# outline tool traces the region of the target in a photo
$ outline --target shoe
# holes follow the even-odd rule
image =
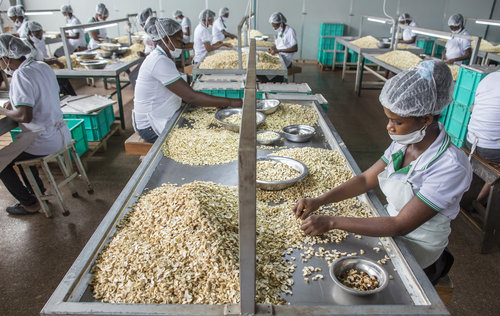
[[[36,212],[28,212],[19,202],[18,204],[6,208],[7,213],[8,213],[12,215],[31,215],[39,213],[38,211]]]

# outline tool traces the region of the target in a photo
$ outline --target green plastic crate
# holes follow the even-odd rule
[[[110,130],[110,126],[108,125],[106,121],[97,128],[95,128],[89,129],[85,128],[85,133],[88,141],[100,141],[108,134]]]
[[[333,50],[333,49],[335,45],[335,38],[320,37],[319,42],[319,47],[318,45],[319,50]],[[337,50],[344,50],[344,46],[339,43],[337,43]]]
[[[446,108],[441,112],[440,117],[438,121],[444,125],[446,121],[447,117],[447,114],[449,106],[446,106],[448,107],[444,107]]]
[[[243,98],[244,90],[242,89],[237,90],[229,89],[213,89],[211,90],[199,90],[202,92],[210,95],[222,97],[233,98]]]
[[[444,126],[447,132],[452,138],[452,142],[460,148],[463,144],[465,140],[467,133],[467,124],[464,124],[450,117],[449,116]]]
[[[106,123],[107,121],[108,126],[110,126],[114,123],[115,119],[113,106],[111,105],[105,108],[104,108],[106,119]]]
[[[471,114],[471,107],[465,104],[463,104],[457,101],[453,101],[448,107],[448,110],[446,116],[453,119],[458,122],[460,122],[464,125],[467,126],[470,120]]]
[[[114,116],[112,104],[96,112],[88,114],[65,114],[62,116],[66,119],[84,119],[84,126],[88,141],[99,141],[103,139],[105,135],[109,132],[111,124],[114,122]]]
[[[334,53],[332,52],[326,52],[322,51],[318,59],[318,61],[324,65],[331,66],[333,63],[333,59]],[[343,62],[344,58],[344,53],[342,52],[337,52],[336,55],[336,63],[340,63]]]
[[[351,49],[348,50],[349,53],[348,62],[355,63],[358,61],[358,53],[357,53]],[[373,62],[367,59],[365,59],[365,64],[369,63],[373,63]]]
[[[441,58],[442,56],[443,50],[444,52],[444,47],[442,46],[436,45],[435,54],[436,57]]]
[[[469,106],[474,103],[475,94],[477,87],[479,83],[487,74],[478,72],[464,67],[460,67],[459,73],[457,77],[453,94],[453,99],[461,103]]]
[[[320,35],[333,36],[340,36],[344,35],[344,24],[325,23],[321,23],[320,28]]]
[[[425,54],[430,55],[432,54],[433,44],[434,46],[434,40],[430,39],[418,39],[417,42],[417,47],[423,48]]]

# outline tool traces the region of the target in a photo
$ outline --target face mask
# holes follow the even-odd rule
[[[462,29],[457,29],[459,30],[452,30],[451,32],[455,34],[456,34],[460,33]]]
[[[426,130],[427,126],[425,125],[421,129],[405,135],[395,135],[389,134],[390,138],[398,143],[402,145],[406,145],[418,143],[423,140],[426,134]]]
[[[9,67],[10,65],[10,58],[8,62],[7,62],[2,58],[3,61],[6,66],[6,67],[3,71],[7,74],[11,76],[13,76],[14,71]]]
[[[171,50],[163,39],[163,38],[161,39],[165,46],[166,47],[169,49],[171,57],[175,59],[176,58],[180,57],[180,56],[182,53],[182,49],[176,48],[175,46],[170,39],[168,35],[167,34],[167,39],[168,37],[169,41],[174,48],[174,50]]]

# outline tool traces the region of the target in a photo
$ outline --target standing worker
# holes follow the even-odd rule
[[[183,40],[184,44],[186,44],[190,43],[191,27],[191,22],[189,18],[184,16],[182,11],[178,10],[177,10],[173,12],[173,16],[176,21],[181,24],[183,35]]]
[[[173,19],[165,18],[157,19],[151,16],[146,23],[145,29],[156,45],[155,50],[147,56],[140,69],[134,92],[134,108],[132,112],[132,120],[135,131],[146,141],[153,144],[162,132],[167,123],[181,106],[182,100],[190,104],[215,107],[242,107],[242,100],[218,97],[195,91],[183,80],[173,60],[181,55],[183,44],[183,34],[181,26]]]
[[[212,36],[208,28],[214,23],[215,12],[207,9],[200,12],[199,16],[200,22],[195,29],[194,34],[194,42],[193,46],[195,54],[193,59],[193,63],[196,64],[200,63],[204,59],[208,52],[214,51],[223,46],[228,47],[232,47],[232,45],[221,41],[212,44]]]
[[[442,59],[445,63],[459,65],[463,63],[463,61],[470,59],[471,55],[472,55],[471,42],[470,40],[462,38],[457,38],[453,37],[446,42],[445,48],[442,54]],[[457,34],[466,35],[470,34],[465,30],[464,25],[464,17],[460,14],[451,15],[448,21],[448,25],[450,28],[452,33]]]
[[[229,9],[226,7],[219,9],[219,18],[216,19],[213,24],[212,31],[212,44],[214,44],[220,41],[222,41],[227,37],[231,38],[236,40],[237,36],[228,32],[227,31],[226,23],[229,16]]]
[[[8,35],[0,35],[0,66],[2,70],[12,75],[12,79],[9,94],[9,101],[5,107],[0,107],[0,115],[4,115],[19,123],[23,131],[15,142],[1,150],[0,159],[0,178],[8,190],[19,202],[16,206],[7,207],[6,211],[13,215],[25,215],[37,213],[40,206],[25,175],[21,170],[24,185],[14,169],[15,162],[42,157],[58,151],[71,141],[70,131],[65,124],[60,106],[59,89],[54,71],[45,63],[35,61],[30,57],[24,57],[32,52],[21,39]],[[36,167],[30,167],[38,185],[43,193],[45,190]]]
[[[25,11],[22,5],[15,5],[17,6],[13,6],[9,7],[8,12],[7,12],[10,19],[14,22],[16,29],[15,34],[16,34],[21,38],[26,38],[27,36],[27,24],[28,20],[25,16]]]
[[[411,44],[415,45],[416,43],[416,34],[411,31],[413,30],[408,29],[404,29],[402,33],[402,39],[397,41],[399,42],[397,43],[407,44]],[[416,27],[418,25],[410,15],[409,13],[404,13],[402,14],[401,14],[398,20],[400,24],[405,25],[412,26]]]
[[[85,38],[85,34],[82,28],[74,29],[69,30],[66,34],[66,38],[68,38],[68,42],[69,46],[70,54],[76,51],[86,50],[87,44]],[[81,24],[80,20],[75,16],[73,14],[73,8],[69,5],[63,5],[60,10],[66,20],[66,26],[73,26]]]
[[[105,39],[107,35],[107,31],[103,27],[103,29],[94,30],[90,31],[90,40],[88,44],[88,49],[94,49],[99,47],[99,43],[101,43],[103,39]],[[109,14],[108,10],[103,3],[99,3],[96,7],[96,11],[95,16],[89,19],[88,23],[104,22],[108,18]]]
[[[453,263],[453,257],[446,248],[451,230],[450,223],[458,214],[460,210],[459,203],[463,194],[468,188],[472,179],[472,169],[464,152],[452,144],[442,124],[438,123],[439,114],[449,104],[452,84],[452,77],[449,68],[441,61],[424,61],[417,67],[402,72],[388,80],[384,86],[379,98],[388,119],[387,129],[393,142],[380,159],[367,170],[319,197],[300,199],[293,209],[297,218],[303,219],[301,228],[306,234],[317,235],[333,229],[339,229],[358,234],[376,237],[393,236],[402,236],[420,265],[432,283],[436,284],[440,278],[446,275]],[[322,205],[333,203],[357,196],[375,188],[378,184],[389,202],[386,208],[390,216],[367,218],[354,218],[334,216],[308,216]]]

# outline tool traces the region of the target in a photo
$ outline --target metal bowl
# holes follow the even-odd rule
[[[310,140],[315,133],[315,128],[311,126],[307,125],[304,125],[298,124],[296,125],[290,125],[283,128],[283,134],[286,139],[293,142],[305,142]]]
[[[262,36],[257,36],[253,37],[256,39],[254,40],[260,40],[267,41],[269,38],[269,36],[264,35]]]
[[[120,44],[108,43],[102,43],[98,44],[101,49],[113,52],[118,51],[121,46]]]
[[[390,42],[379,41],[378,43],[377,41],[377,47],[380,48],[389,48],[391,44],[390,43]]]
[[[78,58],[82,60],[90,60],[94,59],[97,55],[97,53],[95,52],[83,51],[81,52],[76,52],[74,53],[77,57]]]
[[[388,274],[385,269],[372,260],[367,259],[356,256],[349,257],[342,257],[333,262],[329,269],[330,275],[334,283],[345,292],[358,296],[362,296],[371,295],[382,291],[387,287],[389,279]],[[361,291],[344,285],[338,278],[346,271],[352,269],[365,272],[369,275],[375,275],[379,282],[379,287],[375,289],[366,291]]]
[[[129,51],[129,47],[120,47],[116,52],[115,50],[115,54],[121,56],[122,56],[128,52]]]
[[[267,115],[275,112],[280,104],[280,101],[276,99],[259,99],[261,100],[257,100],[257,102],[256,107],[257,111],[261,112]]]
[[[279,133],[272,131],[265,130],[263,131],[259,131],[255,134],[257,134],[257,143],[261,144],[262,145],[270,145],[280,140],[281,139],[281,135]],[[271,139],[267,140],[259,140],[259,134],[263,134],[264,133],[272,133],[275,137]]]
[[[219,110],[215,113],[215,117],[218,122],[225,128],[232,131],[239,132],[240,125],[228,123],[223,121],[226,118],[234,114],[238,114],[242,115],[243,111],[242,109],[238,108],[228,108]],[[256,124],[258,126],[264,122],[266,117],[264,113],[256,112],[257,121]]]
[[[101,52],[100,50],[98,54],[102,57],[105,58],[111,58],[113,54],[113,52],[105,50],[102,50]]]
[[[263,190],[273,191],[282,190],[291,186],[306,177],[308,173],[308,167],[301,162],[291,158],[276,156],[269,156],[257,158],[257,161],[270,160],[278,161],[282,163],[286,164],[291,167],[300,172],[300,175],[297,177],[292,179],[281,181],[264,181],[256,179],[257,187]]]
[[[108,62],[109,61],[103,60],[91,60],[87,61],[81,62],[79,63],[84,66],[87,69],[104,69],[106,66]]]

